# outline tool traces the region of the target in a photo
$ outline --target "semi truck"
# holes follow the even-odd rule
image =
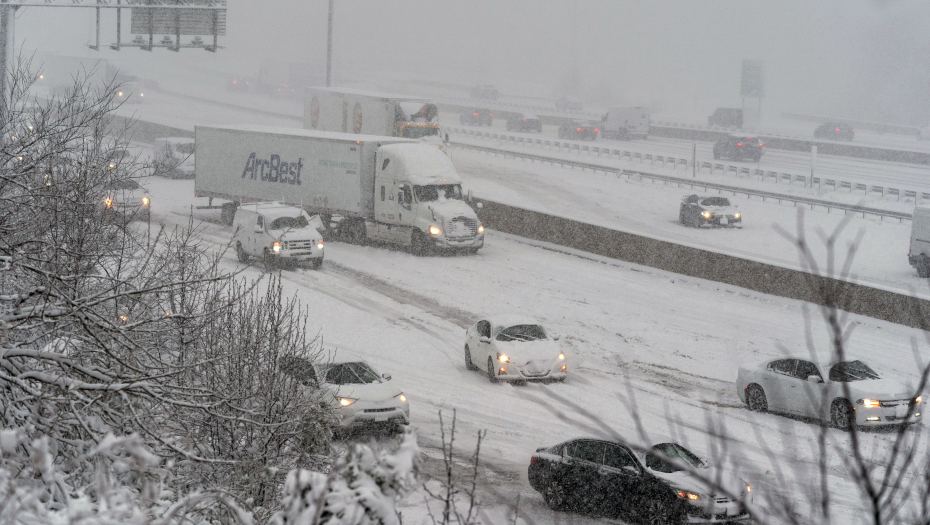
[[[437,104],[425,99],[398,95],[383,94],[361,91],[348,88],[320,88],[306,88],[304,108],[304,129],[312,130],[399,137],[415,139],[440,135]]]
[[[410,247],[417,254],[439,249],[475,253],[484,245],[484,229],[475,212],[463,199],[460,180],[450,159],[436,147],[416,140],[392,137],[258,126],[212,127],[198,125],[195,129],[195,196],[209,198],[211,208],[215,197],[228,201],[220,206],[223,223],[231,224],[240,203],[275,201],[302,207],[309,213],[319,215],[330,234],[338,238],[362,244],[373,241]]]

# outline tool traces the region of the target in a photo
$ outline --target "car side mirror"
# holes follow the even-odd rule
[[[255,226],[254,231],[256,233],[263,233],[264,231],[263,227],[261,226]]]
[[[823,379],[819,376],[815,375],[811,375],[807,377],[808,381],[816,383],[824,383]]]
[[[386,373],[382,374],[382,376],[385,380],[390,381],[392,377],[390,374]]]
[[[490,338],[482,336],[480,338],[479,336],[479,341],[485,343],[490,343]]]

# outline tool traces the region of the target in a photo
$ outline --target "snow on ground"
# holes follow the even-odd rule
[[[723,466],[755,484],[761,494],[776,492],[792,496],[803,506],[804,494],[813,490],[816,425],[779,416],[750,413],[739,403],[732,386],[738,365],[789,352],[806,352],[802,303],[612,260],[550,249],[490,231],[487,246],[478,256],[419,257],[391,249],[328,243],[323,271],[282,271],[285,286],[302,300],[327,344],[365,356],[382,372],[389,372],[412,400],[412,423],[420,432],[422,445],[434,459],[439,441],[437,412],[457,410],[463,457],[471,453],[476,431],[488,430],[481,452],[488,469],[485,499],[512,502],[521,493],[521,509],[538,523],[557,520],[528,485],[525,474],[530,454],[538,447],[588,433],[579,423],[580,414],[570,409],[559,415],[545,405],[557,394],[599,415],[608,429],[627,435],[634,431],[633,406],[649,431],[677,435],[699,454],[709,456],[711,447],[704,432],[673,424],[678,421],[701,428],[707,417],[726,425],[732,436]],[[573,374],[565,384],[517,386],[490,384],[483,375],[465,370],[463,359],[464,328],[485,312],[516,312],[535,316],[561,336]],[[859,316],[849,316],[857,326],[850,343],[891,377],[911,378],[915,368],[909,338],[924,336],[912,329]],[[171,181],[155,178],[148,181],[155,221],[181,225],[195,203],[192,181]],[[854,523],[858,497],[844,478],[841,456],[831,457],[830,476],[840,521]],[[865,433],[865,449],[879,455],[891,443],[889,434]],[[204,223],[202,237],[221,245],[231,238],[227,227]],[[823,346],[829,335],[814,321],[812,339]],[[832,430],[830,436],[840,449],[850,446],[846,435]],[[245,277],[257,278],[264,272],[257,262],[245,270]],[[424,523],[423,508],[409,498],[410,512]],[[507,504],[491,505],[492,515],[506,516]],[[195,211],[197,217],[217,219],[218,211]],[[237,265],[234,254],[224,256],[230,267]],[[724,234],[751,233],[746,230],[724,230]],[[920,354],[928,356],[928,344],[921,343]]]

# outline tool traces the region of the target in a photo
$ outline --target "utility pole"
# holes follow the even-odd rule
[[[329,0],[328,23],[327,54],[326,77],[326,87],[332,87],[332,49],[333,27],[333,20],[334,0]]]
[[[8,117],[9,111],[9,100],[7,96],[8,86],[8,71],[10,66],[14,43],[14,31],[15,11],[16,7],[6,5],[8,0],[0,0],[0,123],[5,123]],[[0,137],[0,143],[5,142],[5,138]]]

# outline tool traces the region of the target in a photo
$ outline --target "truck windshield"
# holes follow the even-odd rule
[[[269,227],[270,230],[276,230],[299,229],[305,228],[309,226],[309,223],[304,215],[296,217],[280,217],[272,221]]]
[[[436,185],[414,186],[417,202],[430,202],[450,200],[462,200],[461,186],[457,184],[449,184],[447,185]]]

